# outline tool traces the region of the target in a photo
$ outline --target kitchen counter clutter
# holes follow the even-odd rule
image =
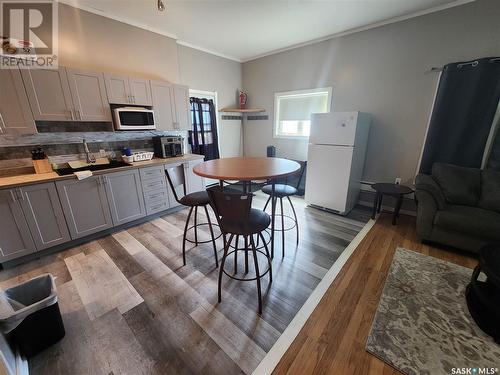
[[[74,179],[77,177],[73,175],[60,176],[55,172],[49,172],[51,173],[37,174],[26,174],[15,176],[4,177],[0,178],[0,188],[14,187],[52,181],[67,179]],[[96,175],[125,170],[132,168],[142,168],[157,165],[182,163],[197,160],[202,161],[203,157],[202,155],[188,154],[182,155],[184,156],[165,159],[155,158],[151,160],[131,163],[127,166],[99,171],[94,171],[92,175]]]
[[[204,188],[203,179],[193,173],[193,168],[204,159],[201,155],[188,154],[180,157],[139,162],[106,170],[95,171],[92,176],[79,181],[74,174],[61,176],[54,172],[43,174],[34,174],[0,178],[0,263],[4,264],[46,249],[59,250],[75,245],[79,241],[89,239],[123,225],[167,210],[178,206],[172,191],[166,182],[165,169],[167,165],[184,165],[186,192],[200,191]]]

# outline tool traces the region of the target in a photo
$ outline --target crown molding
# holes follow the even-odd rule
[[[273,50],[248,58],[239,58],[208,49],[186,41],[179,40],[178,36],[124,17],[116,16],[102,10],[96,8],[83,5],[77,0],[55,0],[56,2],[61,3],[101,16],[167,37],[175,40],[177,44],[226,59],[241,63],[248,62],[272,55],[335,38],[352,34],[395,23],[421,16],[437,12],[476,1],[477,0],[458,0],[445,4],[423,10],[377,22],[360,27],[329,35],[304,42]]]
[[[372,29],[391,24],[407,20],[413,18],[437,12],[477,1],[475,0],[456,0],[456,1],[412,13],[406,15],[390,18],[386,20],[351,29],[341,32],[318,38],[312,40],[282,48],[273,50],[253,57],[241,59],[243,63],[248,62],[272,55],[309,45],[315,44],[324,41]]]
[[[194,49],[223,58],[237,62],[241,63],[244,61],[240,59],[232,56],[227,55],[208,49],[180,40],[177,40],[177,44]]]
[[[177,44],[204,52],[213,55],[240,63],[243,61],[237,58],[195,45],[178,39],[177,35],[170,33],[164,31],[126,18],[113,15],[99,9],[80,4],[77,0],[55,0],[59,3],[65,4],[78,9],[107,18],[123,23],[148,31],[173,39]]]

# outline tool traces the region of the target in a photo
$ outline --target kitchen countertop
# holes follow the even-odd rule
[[[53,181],[73,179],[77,179],[75,175],[60,176],[55,172],[49,172],[51,173],[37,174],[26,174],[0,178],[0,188],[18,187],[21,186]],[[121,171],[129,169],[138,168],[151,167],[149,166],[181,163],[194,160],[198,160],[202,161],[204,157],[203,155],[191,154],[187,154],[180,157],[168,158],[163,159],[161,158],[155,158],[151,160],[132,163],[128,166],[107,169],[107,170],[94,171],[92,175],[99,175]]]

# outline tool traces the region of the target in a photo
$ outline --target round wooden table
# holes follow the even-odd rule
[[[262,180],[271,180],[272,189],[271,200],[272,213],[271,218],[271,256],[274,256],[274,239],[275,217],[276,203],[274,197],[274,183],[275,179],[289,176],[299,172],[301,167],[299,163],[291,160],[279,158],[259,157],[234,157],[232,158],[224,158],[212,160],[200,163],[193,168],[193,172],[198,175],[204,177],[219,180],[221,185],[226,180],[234,180],[244,182],[243,186],[244,192],[251,191],[250,187],[251,181]]]

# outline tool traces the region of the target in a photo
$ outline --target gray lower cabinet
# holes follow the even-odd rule
[[[164,165],[157,166],[140,169],[140,174],[147,214],[149,215],[167,210],[170,206],[169,194],[167,188],[167,184]]]
[[[113,222],[115,226],[123,224],[140,218],[146,216],[146,211],[140,177],[138,169],[133,169],[120,172],[111,173],[104,176],[107,196]]]
[[[18,189],[6,189],[0,191],[0,262],[4,262],[36,251],[35,244],[31,236],[27,221],[24,216],[20,202],[21,198]]]
[[[73,179],[61,181],[57,181],[56,184],[62,206],[70,234],[72,239],[80,238],[112,227],[113,223],[104,185],[102,176],[94,176],[81,181]]]
[[[57,192],[55,184],[52,182],[23,187],[19,189],[21,196],[20,202],[33,239],[37,250],[41,250],[61,244],[71,240]]]

